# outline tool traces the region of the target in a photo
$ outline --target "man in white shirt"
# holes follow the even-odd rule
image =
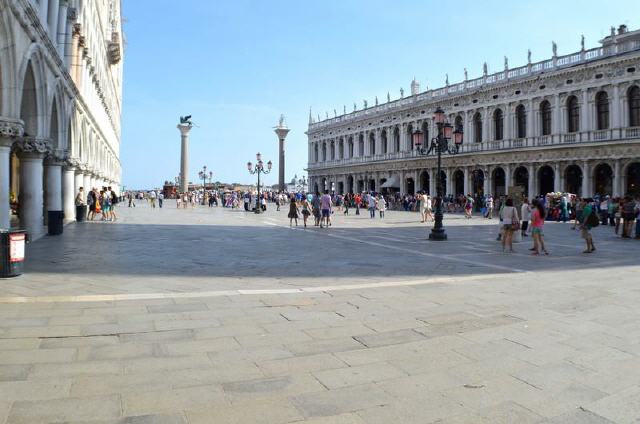
[[[149,192],[149,197],[152,208],[155,208],[156,206],[156,201],[157,195],[154,189]]]

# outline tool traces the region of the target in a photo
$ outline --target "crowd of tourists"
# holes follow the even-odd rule
[[[123,199],[109,186],[101,189],[93,188],[85,193],[84,187],[80,187],[75,197],[75,206],[81,210],[86,206],[87,211],[85,219],[89,221],[94,221],[97,217],[101,221],[107,221],[111,222],[117,220],[116,205]]]

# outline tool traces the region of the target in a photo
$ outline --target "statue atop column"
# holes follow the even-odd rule
[[[188,174],[188,157],[189,137],[189,133],[193,126],[193,122],[191,120],[192,115],[187,115],[185,116],[180,116],[180,122],[177,126],[181,134],[181,152],[180,175],[180,192],[188,192],[189,177]]]

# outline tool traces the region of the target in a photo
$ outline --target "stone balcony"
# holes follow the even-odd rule
[[[494,152],[518,149],[536,148],[545,148],[555,146],[613,141],[620,141],[640,138],[640,126],[623,128],[583,131],[579,132],[498,140],[464,144],[461,146],[459,154],[473,154],[481,152]],[[424,158],[426,157],[413,150],[366,156],[360,156],[351,158],[322,161],[308,164],[308,170],[323,169],[344,166],[349,166],[390,161]]]

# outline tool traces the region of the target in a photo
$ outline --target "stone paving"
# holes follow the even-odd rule
[[[289,228],[286,210],[258,215],[218,208],[177,209],[168,201],[163,209],[119,208],[119,222],[69,225],[61,237],[46,237],[28,246],[26,275],[12,280],[0,280],[0,423],[192,423],[344,424],[409,423],[640,423],[640,284],[638,259],[640,241],[617,239],[609,227],[595,229],[596,253],[585,256],[579,233],[566,224],[548,223],[544,230],[552,256],[528,256],[529,240],[515,245],[515,254],[503,254],[496,240],[498,221],[446,216],[449,242],[426,242],[428,230],[412,213],[388,212],[385,220],[336,214],[332,228]]]

